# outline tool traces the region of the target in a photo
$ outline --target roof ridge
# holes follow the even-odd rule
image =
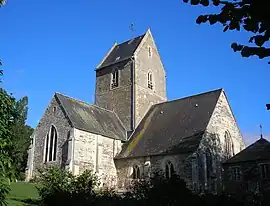
[[[118,46],[122,44],[126,43],[134,39],[144,36],[146,33],[147,32],[144,33],[133,38],[131,38],[123,42],[119,43],[117,43],[117,47]]]
[[[57,92],[55,93],[58,94],[59,94],[65,97],[81,103],[85,104],[89,106],[93,106],[99,109],[101,109],[112,113],[117,114],[115,113],[111,110],[109,110],[107,109],[94,104],[91,104],[85,101],[77,99],[73,97],[71,97],[67,95]]]
[[[159,105],[172,102],[186,99],[193,97],[195,97],[203,95],[210,93],[219,91],[223,91],[224,90],[223,88],[219,88],[219,89],[212,90],[205,92],[192,95],[183,97],[184,98],[181,98],[170,100],[156,104],[154,105]]]
[[[247,151],[251,149],[252,149],[252,147],[258,143],[263,139],[264,140],[269,144],[270,144],[270,142],[264,138],[261,139],[261,138],[257,140],[248,146],[246,148],[242,150],[238,153],[224,162],[225,164],[227,163],[231,163],[231,160],[233,160],[240,155],[244,154],[242,153]]]

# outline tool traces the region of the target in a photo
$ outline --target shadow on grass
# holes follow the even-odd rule
[[[12,200],[24,203],[29,206],[33,206],[40,205],[41,201],[37,199],[32,199],[30,198],[26,199],[14,198],[10,198],[10,200]]]

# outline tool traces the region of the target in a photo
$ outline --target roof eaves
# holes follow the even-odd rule
[[[99,135],[103,135],[101,136],[107,137],[113,139],[121,140],[122,142],[122,139],[121,138],[117,138],[106,134],[104,133],[95,132],[87,130],[83,128],[81,128],[77,126],[73,127],[75,128],[82,131],[94,134]]]
[[[118,61],[113,62],[99,67],[94,70],[97,71],[109,66],[112,66],[113,65],[127,60],[133,58],[133,55],[122,59]]]
[[[139,156],[141,155],[129,156],[126,157],[120,156],[121,157],[117,156],[113,158],[117,160],[120,159],[118,160],[123,159],[127,159],[138,158],[149,157],[156,156],[154,157],[159,156],[170,155],[185,154],[189,155],[193,153],[194,152],[170,152],[168,153],[167,151],[163,151],[165,152],[150,154],[152,155],[143,155]]]

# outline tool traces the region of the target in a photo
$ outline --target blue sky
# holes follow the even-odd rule
[[[49,0],[45,1],[30,0],[26,1],[18,0],[9,0],[5,6],[0,9],[1,29],[0,37],[1,41],[0,56],[4,64],[3,68],[5,73],[3,80],[3,86],[18,98],[28,95],[29,99],[29,107],[28,124],[35,127],[55,92],[57,91],[93,104],[94,98],[95,75],[94,69],[115,41],[125,41],[133,36],[142,34],[150,27],[157,45],[167,73],[167,91],[168,99],[174,99],[218,88],[224,88],[232,107],[242,133],[248,143],[259,137],[259,124],[263,124],[265,136],[270,137],[270,111],[266,111],[265,104],[270,102],[270,87],[269,83],[270,67],[265,60],[259,60],[255,57],[246,59],[231,50],[230,45],[234,40],[245,44],[248,40],[248,35],[244,32],[229,32],[223,33],[220,26],[198,25],[195,22],[197,15],[214,10],[201,7],[193,7],[184,3],[180,0],[163,1],[145,0],[95,0]],[[129,28],[132,22],[135,26],[135,31],[133,35]]]

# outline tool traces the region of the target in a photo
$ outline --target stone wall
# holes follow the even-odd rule
[[[38,168],[42,168],[46,165],[50,165],[65,166],[66,162],[63,161],[67,155],[67,150],[65,146],[69,135],[72,128],[66,116],[61,107],[57,101],[55,97],[54,97],[45,111],[36,128],[34,133],[33,148],[33,152],[29,154],[33,154],[32,158],[29,158],[33,161],[28,163],[32,165],[33,171],[30,172],[30,174],[35,175]],[[52,125],[56,128],[57,134],[57,150],[56,161],[44,163],[45,141],[46,136],[48,133]],[[29,180],[32,177],[28,177]]]
[[[82,173],[86,169],[90,169],[97,174],[100,179],[102,186],[109,187],[113,187],[117,183],[116,172],[116,168],[113,159],[116,155],[120,152],[122,144],[120,140],[117,140],[100,135],[86,132],[81,130],[75,129],[74,132],[74,153],[73,160],[74,158],[73,174],[77,175]]]
[[[115,112],[123,123],[127,130],[131,130],[132,126],[132,94],[131,79],[132,65],[132,61],[124,61],[117,64],[101,69],[96,72],[96,83],[95,100],[95,104],[101,107]],[[119,86],[111,89],[111,77],[113,69],[119,69]]]
[[[136,127],[138,124],[152,105],[155,104],[166,101],[167,97],[166,96],[166,74],[160,57],[156,46],[152,36],[150,32],[147,32],[144,41],[143,39],[135,54],[135,112],[136,116],[135,117]],[[153,89],[148,88],[148,72],[151,71],[153,78]],[[152,56],[148,56],[148,50],[150,46],[152,52]]]
[[[215,134],[215,136],[219,139],[221,146],[223,152],[224,152],[225,144],[225,132],[227,131],[229,132],[232,139],[234,150],[234,154],[238,153],[246,147],[245,144],[244,140],[241,134],[231,109],[226,97],[224,91],[223,91],[220,96],[217,103],[216,108],[215,108],[210,121],[206,129],[207,133],[211,134]]]
[[[227,158],[225,152],[225,132],[229,133],[232,141],[232,145],[233,151],[232,156],[238,153],[245,148],[245,144],[232,112],[229,104],[225,95],[224,91],[222,91],[217,103],[216,107],[209,122],[197,152],[200,156],[202,164],[198,170],[204,170],[204,177],[198,184],[205,190],[209,190],[218,192],[222,190],[222,162]],[[208,159],[212,162],[207,164],[206,154],[210,155]]]
[[[188,161],[189,154],[183,155],[173,155],[144,157],[133,158],[123,159],[119,159],[115,160],[117,170],[118,180],[118,189],[126,189],[131,184],[133,175],[133,168],[136,164],[140,169],[141,178],[148,178],[152,176],[157,172],[164,175],[165,171],[166,164],[169,160],[173,165],[176,173],[187,182],[190,187],[191,183],[191,168],[190,161]]]

